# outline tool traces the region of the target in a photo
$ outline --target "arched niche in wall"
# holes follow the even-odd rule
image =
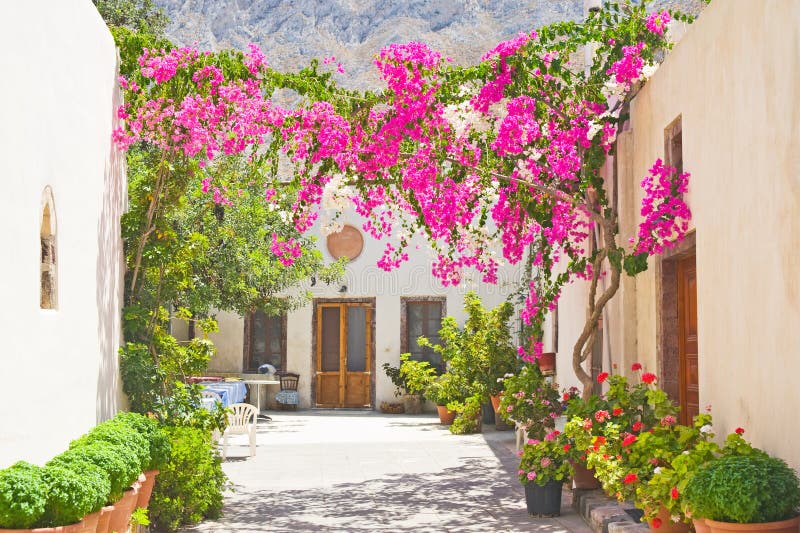
[[[40,234],[40,309],[56,309],[58,300],[57,279],[57,230],[55,204],[52,190],[50,186],[46,186],[42,194]]]

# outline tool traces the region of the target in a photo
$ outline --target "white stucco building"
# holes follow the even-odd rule
[[[690,236],[667,255],[650,260],[648,270],[634,279],[626,277],[607,311],[602,344],[597,347],[595,370],[628,373],[633,361],[660,375],[661,385],[688,413],[711,404],[718,436],[742,426],[754,444],[800,468],[800,450],[795,444],[800,434],[795,424],[787,423],[800,406],[796,377],[800,372],[800,338],[797,333],[800,316],[800,68],[800,3],[793,0],[712,2],[671,51],[663,64],[632,102],[629,128],[619,138],[617,163],[620,180],[621,243],[637,233],[642,194],[639,182],[658,157],[691,173],[687,200],[693,214]],[[585,314],[586,286],[574,285],[564,292],[558,308],[558,325],[547,328],[546,349],[558,347],[558,379],[565,385],[575,380],[571,370],[571,353]]]
[[[482,283],[478,274],[455,287],[443,287],[431,274],[431,259],[422,240],[417,250],[415,241],[409,248],[410,260],[393,272],[385,272],[376,265],[382,254],[384,245],[362,231],[360,216],[349,213],[344,231],[323,237],[318,223],[312,231],[326,261],[334,261],[341,253],[354,258],[349,262],[343,279],[330,287],[321,282],[307,283],[299,289],[311,291],[313,299],[309,304],[282,317],[268,317],[260,313],[243,318],[233,313],[217,313],[219,332],[209,335],[219,351],[209,364],[209,374],[232,375],[255,373],[260,363],[269,362],[281,370],[300,374],[299,386],[300,408],[319,407],[378,407],[382,401],[396,401],[393,385],[382,368],[384,362],[399,367],[401,353],[412,352],[425,359],[432,354],[419,349],[415,340],[420,335],[437,336],[442,316],[454,316],[462,324],[464,320],[463,297],[471,289],[480,296],[485,307],[491,308],[505,301],[518,285],[522,274],[522,265],[501,267],[497,286]],[[180,338],[186,336],[185,323],[174,323],[174,332]],[[277,386],[263,387],[266,401],[271,401]]]
[[[68,442],[115,413],[123,401],[118,376],[123,265],[119,220],[126,201],[124,158],[112,145],[111,138],[120,97],[116,81],[117,55],[112,37],[92,2],[31,1],[5,3],[0,18],[0,102],[0,179],[5,199],[0,221],[5,229],[0,236],[3,259],[0,268],[0,329],[2,344],[3,400],[0,404],[0,469],[20,459],[41,463],[67,447]]]

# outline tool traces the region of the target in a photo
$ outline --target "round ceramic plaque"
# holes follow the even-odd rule
[[[333,233],[327,236],[327,249],[333,258],[338,259],[342,257],[347,257],[350,261],[356,258],[362,253],[364,241],[362,233],[356,228],[350,225],[345,225],[341,231],[337,233]]]

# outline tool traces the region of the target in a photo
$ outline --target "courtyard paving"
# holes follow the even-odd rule
[[[386,531],[399,532],[516,532],[520,531],[581,532],[591,531],[570,506],[570,493],[565,490],[561,517],[549,519],[531,518],[526,513],[523,487],[516,480],[517,461],[513,431],[500,432],[488,429],[481,435],[455,436],[438,423],[436,415],[387,415],[364,411],[311,410],[294,413],[271,413],[272,422],[259,421],[256,457],[247,457],[246,437],[233,438],[223,468],[233,484],[234,492],[226,495],[223,518],[217,521],[207,521],[184,532],[258,532],[269,531],[358,532]]]

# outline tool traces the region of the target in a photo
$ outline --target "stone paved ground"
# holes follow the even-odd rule
[[[273,531],[346,532],[515,532],[519,531],[582,532],[590,531],[570,505],[570,492],[565,490],[561,517],[550,519],[531,518],[526,513],[523,488],[516,480],[517,459],[514,450],[514,432],[487,430],[481,435],[452,436],[434,415],[384,415],[372,412],[312,410],[293,413],[272,413],[272,422],[259,422],[256,457],[247,458],[246,438],[234,438],[224,469],[234,485],[235,492],[227,496],[222,520],[205,522],[185,532],[250,532]]]

